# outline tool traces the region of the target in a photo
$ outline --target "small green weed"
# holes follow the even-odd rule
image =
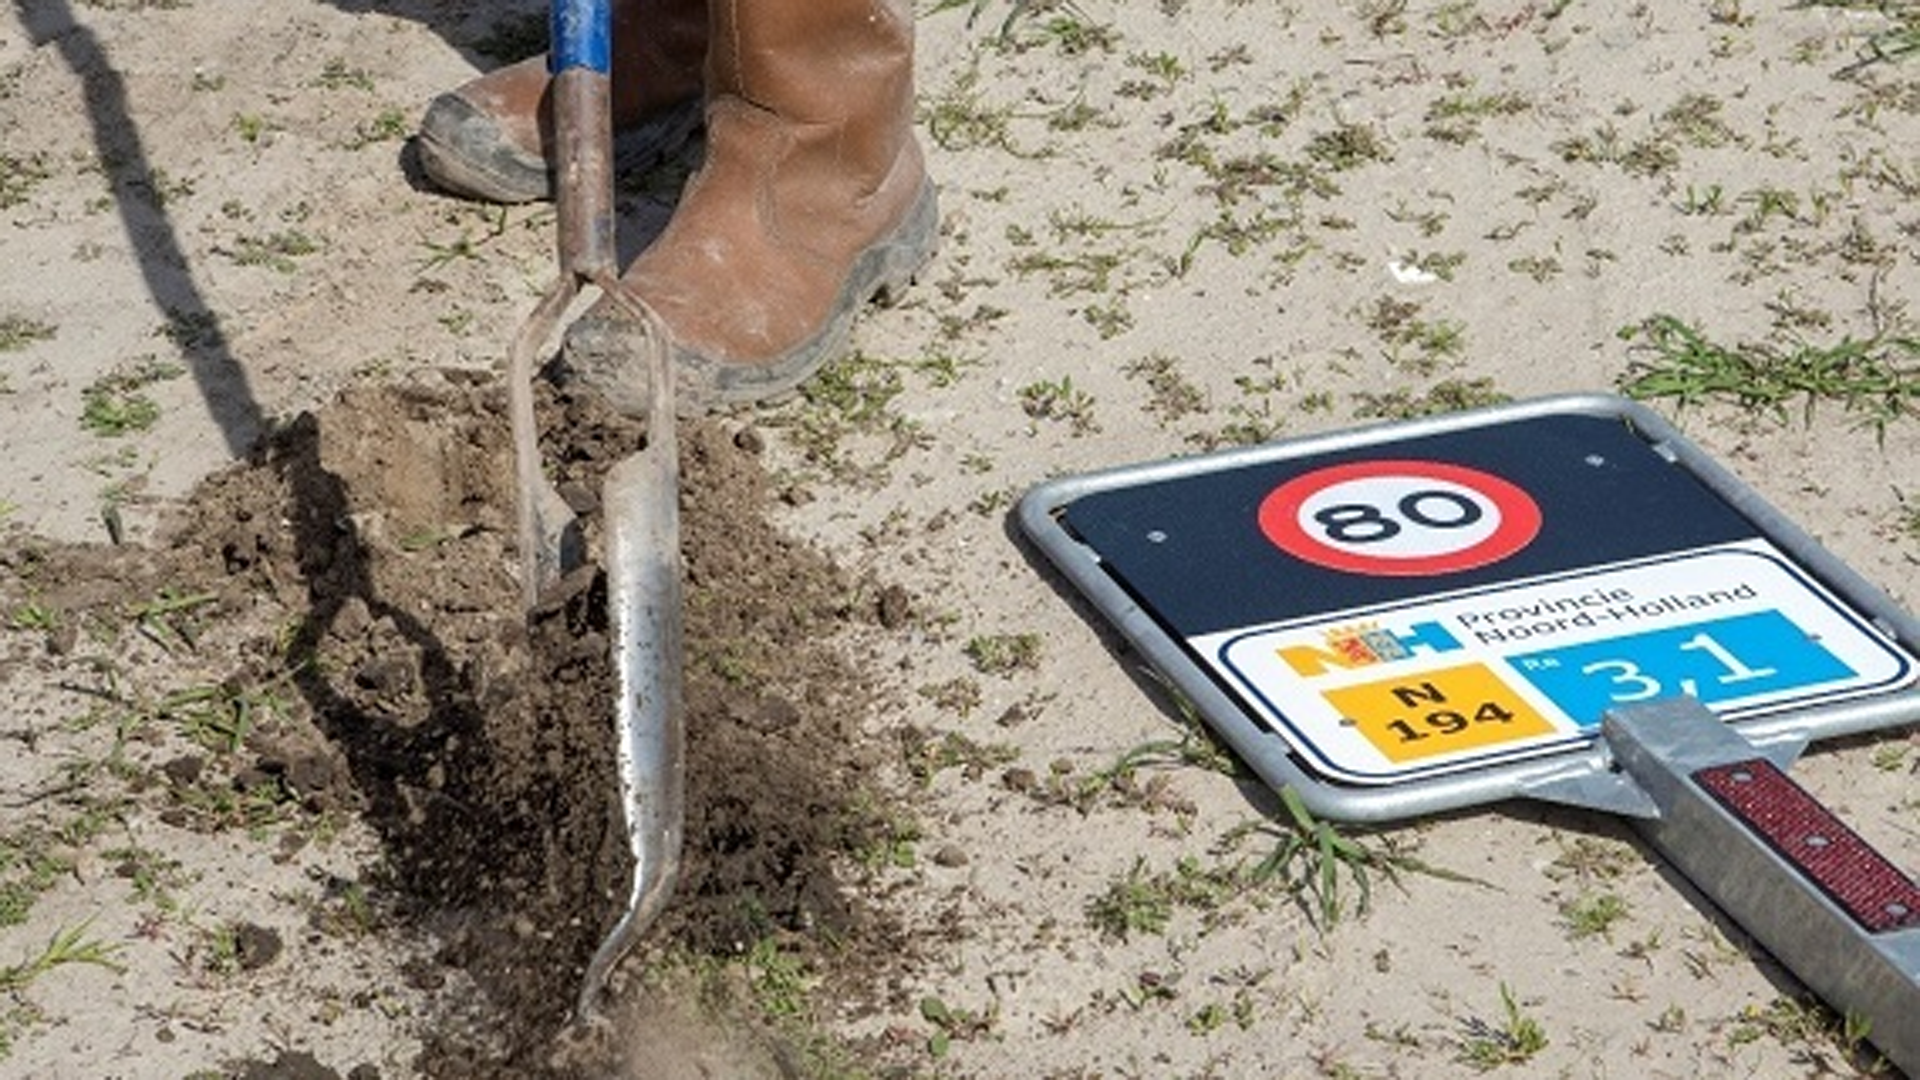
[[[125,969],[112,958],[119,949],[119,945],[85,937],[89,924],[83,923],[57,931],[42,952],[18,964],[0,968],[0,993],[16,993],[30,986],[35,980],[60,967],[73,964],[91,964],[119,972]]]
[[[1203,868],[1195,859],[1182,858],[1171,872],[1147,873],[1144,859],[1137,859],[1125,878],[1115,881],[1085,906],[1088,923],[1105,937],[1123,941],[1135,935],[1163,933],[1177,908],[1218,909],[1244,887],[1230,867]]]
[[[1315,135],[1308,141],[1305,152],[1309,158],[1336,172],[1347,171],[1369,164],[1391,160],[1392,154],[1383,136],[1373,126],[1356,123],[1342,123],[1333,129]]]
[[[411,124],[410,118],[404,110],[390,106],[381,109],[372,120],[356,124],[354,139],[348,143],[348,149],[358,149],[378,143],[398,141],[408,136]]]
[[[964,652],[977,670],[983,674],[1007,676],[1017,671],[1038,669],[1041,653],[1041,639],[1037,633],[1018,633],[974,636],[965,643]]]
[[[1383,296],[1359,313],[1362,323],[1375,333],[1383,345],[1387,360],[1396,366],[1421,375],[1429,374],[1458,357],[1465,345],[1465,326],[1455,320],[1421,318],[1422,303]],[[1438,276],[1441,269],[1452,270],[1444,261],[1428,266],[1413,260],[1420,268]]]
[[[1341,832],[1334,825],[1313,815],[1293,787],[1282,787],[1279,792],[1285,816],[1277,823],[1261,822],[1235,831],[1239,835],[1263,835],[1275,838],[1275,848],[1250,871],[1253,883],[1276,883],[1300,900],[1322,931],[1333,928],[1348,911],[1342,879],[1349,881],[1356,894],[1351,911],[1363,915],[1370,905],[1373,876],[1377,875],[1396,885],[1401,873],[1415,872],[1471,884],[1474,880],[1434,866],[1387,845],[1377,849]]]
[[[30,827],[0,837],[0,929],[24,923],[37,898],[73,869],[71,862],[56,855],[61,839],[46,830]]]
[[[1478,135],[1481,123],[1488,119],[1514,116],[1531,110],[1532,104],[1526,98],[1512,91],[1478,93],[1469,88],[1445,95],[1430,104],[1425,115],[1427,137],[1446,143],[1465,144]]]
[[[745,960],[748,979],[760,1011],[768,1017],[786,1019],[801,1017],[807,1012],[812,977],[806,959],[786,949],[772,936],[759,939],[751,947]]]
[[[978,778],[988,770],[1016,761],[1020,756],[1019,748],[1003,744],[983,744],[959,732],[947,731],[936,737],[917,730],[911,730],[902,736],[908,773],[921,783],[928,783],[941,772],[958,768],[970,779]]]
[[[159,420],[160,408],[144,391],[150,385],[180,377],[186,370],[179,365],[148,358],[136,366],[111,372],[82,389],[82,408],[80,423],[83,429],[102,437],[116,437],[147,430]]]
[[[420,261],[421,272],[433,270],[459,260],[479,258],[483,247],[506,233],[508,223],[507,208],[502,207],[489,211],[483,211],[485,227],[477,234],[463,223],[458,236],[450,241],[423,240],[422,245],[429,253]]]
[[[321,248],[320,243],[299,229],[287,229],[274,232],[264,237],[242,236],[236,239],[233,248],[224,252],[238,265],[265,267],[284,274],[291,274],[298,268],[297,259],[317,253]]]
[[[1805,6],[1877,13],[1891,20],[1892,25],[1868,34],[1857,52],[1858,59],[1835,73],[1842,78],[1851,78],[1873,66],[1896,63],[1920,52],[1920,10],[1896,0],[1806,0]]]
[[[190,882],[190,876],[184,872],[181,862],[153,849],[136,846],[126,846],[102,850],[101,858],[114,864],[116,875],[127,881],[136,901],[153,904],[164,911],[175,910],[179,904],[173,897],[173,891]]]
[[[126,611],[138,632],[170,651],[180,647],[191,648],[196,642],[199,624],[195,614],[215,602],[217,597],[210,593],[183,593],[164,587],[154,598],[131,607]]]
[[[929,1055],[937,1059],[946,1057],[954,1040],[969,1041],[990,1033],[997,1019],[997,1008],[981,1015],[950,1006],[938,997],[928,996],[921,999],[919,1010],[921,1018],[934,1027],[927,1044]]]
[[[856,436],[881,436],[887,440],[886,457],[892,458],[925,441],[926,435],[918,423],[900,414],[892,403],[906,389],[905,372],[919,369],[918,362],[886,359],[855,351],[825,366],[821,372],[801,386],[802,407],[778,421],[791,427],[795,443],[809,462],[824,469],[837,480],[858,483],[872,478],[881,466],[860,467],[849,458],[845,445]],[[939,369],[928,369],[931,378],[941,378]]]
[[[370,74],[364,69],[350,66],[344,58],[334,56],[326,62],[320,74],[313,81],[314,86],[327,90],[354,89],[371,92],[374,88],[374,83]]]
[[[1874,1064],[1864,1044],[1871,1036],[1871,1020],[1856,1013],[1837,1014],[1815,999],[1784,997],[1775,998],[1765,1006],[1748,1005],[1735,1014],[1726,1039],[1736,1047],[1767,1037],[1788,1045],[1803,1044],[1816,1050],[1823,1045],[1830,1046],[1852,1059],[1867,1059],[1855,1062],[1866,1067]]]
[[[980,89],[981,74],[976,64],[961,72],[944,91],[923,101],[919,118],[934,143],[944,150],[955,151],[984,147],[996,148],[1019,159],[1039,156],[1018,146],[1013,138],[1012,124],[1016,114],[1011,106],[988,102]]]
[[[1503,982],[1499,986],[1504,1016],[1500,1026],[1495,1026],[1475,1016],[1464,1021],[1460,1049],[1460,1060],[1477,1069],[1487,1071],[1507,1065],[1524,1063],[1546,1047],[1550,1042],[1540,1021],[1523,1012],[1511,989]]]
[[[273,126],[267,118],[257,113],[236,113],[231,120],[231,126],[242,141],[250,145],[257,145],[269,133],[273,130]]]
[[[30,198],[34,190],[52,175],[42,155],[22,156],[0,151],[0,210],[20,205]]]
[[[1560,841],[1560,852],[1549,865],[1546,871],[1547,876],[1556,881],[1570,879],[1580,882],[1609,881],[1621,878],[1631,869],[1643,862],[1630,845],[1619,841],[1583,835]]]
[[[1164,424],[1206,410],[1206,398],[1203,392],[1179,371],[1175,357],[1156,352],[1129,362],[1122,369],[1125,374],[1145,383],[1150,394],[1146,410]]]
[[[1074,435],[1084,435],[1097,432],[1101,429],[1093,414],[1094,398],[1085,391],[1075,386],[1070,376],[1063,376],[1057,380],[1034,382],[1020,388],[1017,393],[1024,412],[1031,418],[1066,421]]]
[[[55,630],[59,624],[59,612],[35,600],[29,599],[19,605],[10,613],[8,623],[10,628],[45,633]]]
[[[1629,905],[1619,894],[1606,890],[1581,894],[1560,904],[1560,913],[1570,937],[1577,940],[1595,936],[1599,936],[1611,941],[1612,926],[1629,914]]]
[[[1049,47],[1059,56],[1071,58],[1096,53],[1110,54],[1116,51],[1120,42],[1120,34],[1110,25],[1096,22],[1070,4],[1014,3],[1012,12],[1002,27],[998,40],[1005,47],[1017,52]]]
[[[53,339],[57,329],[53,324],[47,323],[24,316],[11,315],[0,316],[0,352],[12,352],[22,350],[36,342]]]

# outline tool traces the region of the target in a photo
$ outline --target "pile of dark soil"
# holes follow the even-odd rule
[[[151,587],[140,576],[214,590],[227,617],[258,621],[261,646],[235,658],[237,680],[277,664],[290,670],[304,707],[298,721],[258,735],[231,768],[277,778],[290,798],[360,812],[383,837],[394,916],[447,944],[415,977],[422,987],[445,987],[445,1017],[421,1067],[439,1077],[535,1077],[553,1074],[551,1039],[566,1024],[588,957],[620,911],[630,870],[619,825],[604,579],[589,571],[528,624],[514,582],[510,439],[498,380],[449,372],[396,387],[360,388],[276,431],[251,461],[207,481],[155,551],[42,550],[35,556],[64,568],[42,578],[103,584],[120,596]],[[865,748],[858,729],[875,704],[871,685],[848,659],[847,634],[878,632],[882,591],[768,524],[775,498],[753,429],[707,421],[682,431],[689,761],[686,863],[674,900],[642,949],[651,955],[734,956],[773,937],[785,948],[831,960],[831,978],[877,985],[909,957],[901,934],[850,887],[848,853],[872,843],[893,815],[875,785],[879,752]],[[559,486],[582,509],[592,547],[598,473],[644,444],[638,427],[588,401],[542,391],[544,439]]]

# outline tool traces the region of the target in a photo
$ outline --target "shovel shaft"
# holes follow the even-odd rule
[[[562,272],[584,280],[612,274],[617,263],[614,215],[611,134],[611,10],[608,0],[555,0],[551,9],[550,75],[556,139],[555,177],[559,260]]]

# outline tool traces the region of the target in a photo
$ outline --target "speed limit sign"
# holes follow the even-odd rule
[[[1525,548],[1539,532],[1542,518],[1538,505],[1523,489],[1491,473],[1460,465],[1433,461],[1392,459],[1354,462],[1317,469],[1291,479],[1268,494],[1259,507],[1258,523],[1265,536],[1285,553],[1329,569],[1376,576],[1428,576],[1467,570],[1495,563]]]

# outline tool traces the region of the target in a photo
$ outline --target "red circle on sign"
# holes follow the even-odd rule
[[[1376,576],[1431,576],[1473,569],[1497,562],[1523,549],[1539,532],[1543,517],[1533,498],[1517,485],[1488,473],[1463,466],[1420,460],[1377,460],[1325,467],[1289,480],[1268,494],[1258,508],[1258,523],[1264,535],[1280,549],[1307,562],[1337,570]]]

